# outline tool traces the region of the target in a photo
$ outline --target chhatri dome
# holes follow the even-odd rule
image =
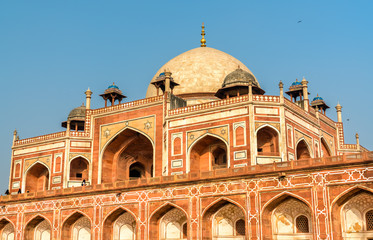
[[[221,87],[227,75],[235,71],[239,65],[242,70],[243,70],[251,74],[257,83],[255,76],[252,73],[241,61],[226,53],[210,47],[206,47],[204,36],[204,26],[202,26],[202,34],[201,47],[195,48],[181,54],[170,60],[157,71],[151,82],[154,82],[159,75],[166,70],[172,73],[173,80],[180,85],[173,89],[173,94],[174,94],[188,100],[195,99],[216,100],[215,94]],[[146,97],[152,97],[157,95],[156,87],[152,84],[149,84]]]

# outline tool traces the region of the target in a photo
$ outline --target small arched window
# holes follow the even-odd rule
[[[301,215],[296,218],[296,229],[297,233],[307,233],[311,232],[309,230],[309,222],[307,217],[303,215]]]
[[[236,235],[239,236],[245,236],[245,221],[242,219],[240,219],[236,221],[235,229],[236,231]]]
[[[367,212],[365,218],[366,216],[366,227],[367,231],[372,231],[373,229],[373,210],[371,210]]]
[[[135,163],[130,166],[129,173],[129,178],[132,179],[140,178],[144,176],[145,174],[145,169],[143,165],[141,163],[137,162]]]

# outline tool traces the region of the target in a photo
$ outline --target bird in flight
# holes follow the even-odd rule
[[[301,23],[303,21],[301,20],[300,20],[296,23]]]

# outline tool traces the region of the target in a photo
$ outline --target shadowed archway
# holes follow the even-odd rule
[[[153,176],[152,168],[153,164],[153,144],[146,136],[139,132],[130,129],[126,129],[112,139],[105,149],[102,156],[102,183],[106,183],[111,182],[127,180],[131,179],[130,172],[130,166],[137,163],[139,165],[143,166],[143,169],[141,177],[149,177]]]
[[[25,191],[34,192],[40,191],[44,191],[49,189],[49,177],[50,175],[49,170],[47,167],[40,163],[36,163],[27,171],[26,176]]]
[[[190,150],[189,156],[190,160],[190,172],[209,171],[216,169],[223,168],[228,168],[228,156],[227,147],[226,143],[217,137],[210,135],[205,135],[205,136],[197,140],[192,146]]]

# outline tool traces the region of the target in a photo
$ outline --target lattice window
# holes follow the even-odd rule
[[[239,236],[245,236],[245,221],[242,219],[238,219],[240,220],[236,221],[235,230],[236,228],[236,235]]]
[[[296,218],[296,225],[297,233],[309,233],[309,222],[307,217],[303,215],[301,215]]]
[[[373,229],[373,210],[371,210],[367,212],[366,215],[366,225],[367,231],[372,231]]]

